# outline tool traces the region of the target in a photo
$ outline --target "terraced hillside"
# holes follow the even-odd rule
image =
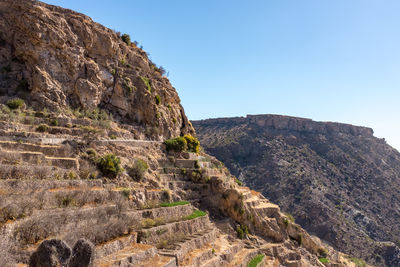
[[[123,127],[103,129],[96,120],[61,117],[57,114],[45,114],[20,110],[11,112],[0,121],[1,172],[0,193],[2,250],[4,254],[2,266],[15,263],[28,264],[31,256],[44,240],[57,239],[62,240],[71,247],[82,238],[94,244],[93,266],[245,266],[255,255],[264,254],[264,266],[306,266],[311,265],[320,266],[317,256],[322,252],[323,245],[314,240],[298,226],[289,222],[276,206],[255,192],[237,185],[227,170],[221,167],[220,163],[206,154],[166,152],[162,142],[130,139]],[[116,179],[103,175],[92,161],[93,157],[103,155],[111,152],[119,157],[126,170],[139,158],[148,163],[149,168],[140,181],[136,181],[124,171]],[[110,139],[102,131],[116,132],[126,138]],[[92,135],[82,137],[79,129],[92,126]],[[328,255],[333,260],[345,260],[335,251]],[[48,125],[46,131],[38,133],[38,125]],[[34,123],[26,119],[27,115],[33,117]],[[50,126],[56,121],[58,126]]]
[[[272,201],[280,205],[283,210],[292,214],[296,221],[311,233],[330,243],[339,250],[362,258],[377,266],[400,266],[400,235],[398,224],[400,217],[400,154],[383,140],[374,137],[372,129],[345,124],[326,122],[317,122],[307,119],[275,115],[249,115],[247,117],[214,119],[193,122],[198,136],[205,150],[225,163],[231,172],[236,175],[249,187],[260,192]]]

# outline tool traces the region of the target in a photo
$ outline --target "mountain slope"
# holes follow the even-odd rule
[[[177,151],[169,149],[162,141],[168,138],[185,135],[184,139],[196,143],[189,134],[195,132],[184,113],[175,90],[142,50],[126,43],[114,32],[94,22],[86,16],[72,11],[30,0],[0,0],[0,63],[1,67],[0,84],[0,246],[0,266],[103,266],[146,266],[163,267],[186,266],[247,266],[248,261],[261,259],[261,266],[322,266],[320,258],[328,265],[352,266],[351,260],[313,237],[282,213],[279,207],[258,193],[237,184],[227,169],[222,167],[220,162],[207,154],[185,149]]]
[[[400,266],[399,246],[400,242],[400,234],[398,226],[400,219],[400,153],[388,145],[382,139],[374,138],[372,129],[337,123],[317,122],[306,119],[274,115],[250,115],[245,118],[224,118],[192,122],[199,138],[206,151],[225,163],[229,170],[253,189],[261,192],[268,198],[280,205],[282,209],[292,214],[298,223],[310,232],[327,241],[339,250],[365,259],[369,262],[381,266]]]

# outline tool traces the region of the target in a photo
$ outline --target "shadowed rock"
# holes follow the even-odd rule
[[[78,240],[73,248],[72,252],[72,256],[70,261],[69,263],[69,267],[85,267],[90,266],[94,255],[94,247],[92,243],[86,240],[82,239],[81,239],[79,240]]]
[[[71,255],[71,250],[65,242],[61,240],[55,239],[46,240],[41,243],[36,252],[31,255],[29,265],[31,267],[64,267],[68,266],[69,259]]]

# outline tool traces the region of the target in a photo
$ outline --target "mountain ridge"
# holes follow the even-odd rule
[[[261,192],[268,198],[282,206],[283,210],[290,212],[303,227],[328,242],[341,251],[349,253],[365,259],[370,263],[379,266],[397,266],[399,262],[399,233],[395,226],[400,216],[399,209],[400,197],[397,190],[400,186],[400,152],[386,144],[385,140],[374,137],[372,129],[364,127],[328,122],[317,122],[307,119],[276,115],[251,115],[246,117],[214,119],[198,121],[192,121],[198,137],[206,151],[225,163],[229,170],[251,188]],[[380,241],[391,241],[390,245]]]

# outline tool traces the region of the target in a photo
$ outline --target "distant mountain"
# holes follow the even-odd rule
[[[315,234],[341,251],[363,258],[368,262],[380,266],[400,266],[400,153],[381,139],[374,137],[372,129],[345,124],[326,122],[317,122],[307,119],[275,115],[248,115],[248,117],[212,119],[192,122],[205,151],[215,156],[225,164],[231,172],[245,182],[250,188],[262,192],[265,197],[280,205],[283,210],[293,215],[297,222],[309,232]]]

